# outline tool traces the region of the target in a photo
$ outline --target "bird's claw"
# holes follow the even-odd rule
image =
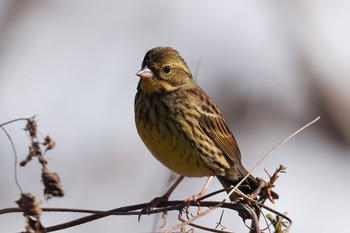
[[[157,197],[152,200],[143,208],[138,216],[138,221],[140,221],[141,215],[148,214],[153,208],[158,206],[161,202],[169,200],[167,196],[160,196],[162,197]],[[164,211],[162,216],[164,220],[165,218],[166,220],[167,215],[166,211]]]
[[[193,196],[189,198],[184,201],[185,208],[185,212],[187,216],[190,213],[189,208],[190,208],[190,204],[193,202],[198,202],[196,201],[204,195],[198,194],[197,195],[193,195]],[[200,214],[202,211],[202,207],[200,206],[198,206],[197,214]]]

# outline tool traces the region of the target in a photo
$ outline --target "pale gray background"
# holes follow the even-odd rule
[[[66,194],[64,198],[43,202],[43,207],[61,207],[105,209],[148,201],[166,190],[171,173],[152,157],[138,137],[134,124],[133,103],[138,79],[135,75],[147,50],[158,45],[172,46],[182,54],[201,85],[219,105],[238,141],[243,155],[243,162],[248,169],[275,144],[301,126],[320,114],[321,120],[276,151],[254,174],[265,177],[264,168],[272,172],[280,164],[287,166],[287,174],[281,176],[276,189],[281,196],[274,208],[289,215],[295,221],[291,232],[344,232],[349,218],[349,194],[350,88],[350,1],[308,1],[304,0],[270,1],[253,0],[235,1],[117,1],[107,0],[97,1],[75,0],[48,1],[38,0],[28,1],[2,0],[0,6],[0,122],[36,114],[42,134],[49,133],[57,142],[57,148],[48,154],[51,159],[48,168],[60,174]],[[62,231],[67,232],[147,232],[161,231],[156,227],[162,225],[153,217],[144,216],[139,224],[136,217],[111,217]],[[0,133],[1,162],[0,167],[0,208],[11,207],[19,196],[13,177],[13,156],[10,145],[4,133]],[[19,177],[23,189],[43,199],[38,166],[32,162],[25,168],[20,168]],[[206,181],[202,179],[186,179],[173,195],[173,199],[186,198],[198,192]],[[18,232],[23,230],[24,220],[20,214],[0,216],[0,232]],[[27,152],[27,140],[22,130],[24,123],[17,123],[7,127],[15,142],[19,154],[23,159]],[[233,212],[227,212],[223,221],[230,231],[248,232],[241,221]],[[45,213],[43,217],[44,226],[50,226],[82,215]],[[220,211],[200,221],[206,226],[214,227],[220,215]],[[176,222],[176,212],[170,216],[167,227],[173,226]],[[216,180],[210,188],[212,192],[220,187]]]

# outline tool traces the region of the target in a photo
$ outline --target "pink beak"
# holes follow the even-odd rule
[[[141,78],[145,79],[152,78],[154,75],[152,71],[146,66],[145,67],[140,70],[135,74]]]

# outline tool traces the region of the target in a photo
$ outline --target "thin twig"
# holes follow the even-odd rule
[[[240,193],[240,195],[246,199],[250,201],[250,202],[258,207],[261,207],[283,218],[289,222],[289,227],[287,232],[288,232],[290,227],[291,227],[292,223],[292,221],[289,217],[284,214],[281,213],[262,203],[258,202],[258,201],[251,198],[243,193]]]
[[[36,115],[32,116],[34,117],[28,118],[19,118],[12,120],[9,121],[4,123],[0,124],[1,127],[6,125],[9,124],[14,123],[12,122],[23,121],[27,121],[29,119],[35,118]]]
[[[207,232],[223,233],[234,233],[232,232],[225,231],[223,230],[219,230],[207,227],[202,226],[197,224],[191,223],[188,224],[188,225],[199,229],[204,230]],[[182,222],[186,222],[188,220],[186,220],[181,217],[181,212],[178,217],[178,220]]]
[[[287,141],[299,133],[306,128],[313,124],[321,118],[319,116],[313,120],[302,127],[284,139],[277,144],[266,154],[254,165],[252,169],[250,169],[246,176],[230,191],[224,199],[225,200],[227,200],[238,188],[251,174],[264,160],[278,148]]]
[[[182,200],[177,200],[175,201],[167,201],[159,203],[156,209],[151,210],[149,213],[141,213],[142,209],[150,203],[146,203],[121,207],[113,209],[107,211],[91,210],[81,209],[59,208],[42,208],[42,212],[68,212],[83,213],[92,214],[87,216],[67,222],[48,227],[45,229],[49,232],[65,229],[89,222],[102,218],[109,216],[116,215],[126,215],[130,216],[133,215],[137,216],[140,214],[146,215],[158,213],[161,213],[165,211],[174,211],[172,210],[180,211],[185,208],[187,204]],[[228,203],[224,203],[212,201],[203,201],[200,203],[193,202],[188,205],[196,207],[201,206],[209,208],[215,206],[220,206],[223,208],[231,209],[237,211],[241,210],[240,204]],[[6,208],[4,209],[0,209],[0,215],[4,214],[24,212],[21,208]]]
[[[15,159],[14,162],[14,174],[15,182],[17,186],[21,193],[23,193],[23,191],[19,182],[17,172],[17,166],[18,158],[15,146],[13,141],[11,137],[8,133],[3,126],[8,123],[11,123],[11,121],[0,125],[1,128],[4,132],[8,138],[11,144],[12,149],[14,154]],[[13,120],[12,122],[14,122]]]

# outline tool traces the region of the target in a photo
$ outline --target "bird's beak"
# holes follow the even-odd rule
[[[141,78],[146,79],[152,78],[154,75],[152,71],[146,66],[145,67],[140,70],[135,74]]]

